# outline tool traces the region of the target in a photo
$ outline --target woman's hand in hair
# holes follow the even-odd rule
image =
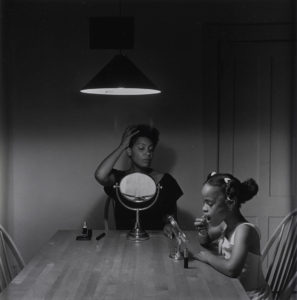
[[[125,147],[126,149],[129,146],[130,140],[132,136],[136,135],[139,131],[138,129],[137,131],[137,126],[135,125],[131,125],[127,127],[123,134],[122,138],[121,143],[120,145]]]

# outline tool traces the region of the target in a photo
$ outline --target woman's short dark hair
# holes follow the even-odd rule
[[[254,179],[251,178],[241,182],[236,178],[232,175],[227,173],[217,173],[219,174],[213,173],[209,174],[205,183],[219,188],[221,192],[225,194],[228,198],[232,199],[236,198],[239,203],[240,208],[240,204],[244,203],[249,200],[250,200],[257,194],[259,189],[257,184]]]
[[[147,124],[138,124],[136,130],[139,130],[139,132],[130,139],[129,147],[132,148],[136,141],[139,137],[145,137],[151,140],[155,148],[159,141],[159,131],[155,128]]]

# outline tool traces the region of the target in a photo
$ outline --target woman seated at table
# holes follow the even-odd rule
[[[176,207],[176,201],[184,194],[176,181],[170,174],[160,172],[150,168],[156,146],[159,140],[159,130],[148,125],[143,124],[141,125],[132,125],[126,128],[119,146],[101,162],[95,173],[95,178],[104,188],[106,194],[115,200],[115,214],[117,230],[132,230],[135,224],[135,212],[126,208],[118,201],[115,190],[112,186],[116,183],[120,183],[121,179],[127,175],[138,172],[148,175],[153,178],[156,184],[160,183],[163,189],[160,189],[159,196],[155,204],[148,209],[140,212],[140,223],[144,230],[163,230],[164,234],[172,239],[177,234],[168,220],[168,215],[174,215]],[[129,159],[130,167],[128,170],[121,171],[113,168],[115,164],[123,153],[125,151]]]

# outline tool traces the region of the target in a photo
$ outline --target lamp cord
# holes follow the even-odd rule
[[[122,39],[121,24],[122,13],[121,10],[121,0],[119,0],[119,36],[120,42],[119,40],[120,44],[120,56],[121,54],[122,43]]]

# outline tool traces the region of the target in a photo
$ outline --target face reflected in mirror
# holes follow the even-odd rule
[[[153,197],[156,193],[156,185],[154,181],[150,176],[140,173],[133,173],[126,176],[121,180],[119,188],[122,195],[127,199],[133,202],[144,202],[149,200],[153,198]]]
[[[137,166],[139,169],[148,168],[150,167],[153,158],[155,147],[154,145],[150,139],[146,137],[138,137],[137,139],[131,148],[127,148],[127,154],[136,168]]]

